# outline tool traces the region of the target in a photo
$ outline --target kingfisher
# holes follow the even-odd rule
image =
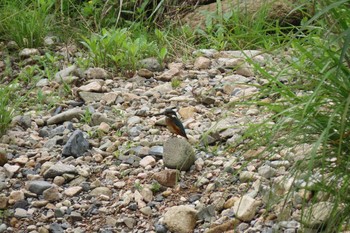
[[[171,109],[166,109],[165,111],[161,113],[155,114],[155,116],[160,115],[165,115],[166,117],[165,122],[167,127],[170,132],[184,137],[188,140],[184,127],[180,120],[178,118],[176,112]]]

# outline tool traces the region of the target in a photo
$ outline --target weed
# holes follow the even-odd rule
[[[12,120],[12,118],[14,115],[14,113],[17,109],[21,102],[21,101],[20,97],[15,95],[17,87],[19,87],[14,83],[10,84],[12,85],[0,85],[0,135],[4,134]]]
[[[92,120],[92,114],[88,108],[86,108],[84,114],[81,119],[82,122],[88,124],[90,124]]]
[[[143,188],[140,182],[135,182],[134,185],[135,189],[139,191],[141,191]]]
[[[152,183],[151,190],[153,193],[156,193],[160,191],[161,187],[161,185],[157,182],[156,181]]]
[[[173,78],[171,81],[171,85],[173,89],[174,87],[174,89],[180,86],[182,82],[181,81],[181,80],[177,78]]]

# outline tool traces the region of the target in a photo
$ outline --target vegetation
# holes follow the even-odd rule
[[[349,56],[350,32],[350,10],[348,0],[336,0],[314,1],[315,15],[306,15],[301,26],[283,26],[276,22],[265,22],[267,9],[262,9],[255,15],[253,20],[238,12],[207,15],[207,20],[204,28],[193,30],[186,26],[171,25],[170,15],[181,5],[181,1],[171,1],[168,8],[163,1],[128,1],[121,7],[118,2],[97,0],[88,1],[24,0],[3,0],[0,4],[0,41],[15,41],[19,48],[44,46],[44,37],[52,34],[59,37],[62,42],[71,41],[73,33],[77,42],[89,56],[80,59],[80,65],[105,67],[118,72],[136,71],[140,66],[140,59],[152,56],[157,58],[160,62],[180,55],[186,56],[192,48],[239,49],[262,49],[274,54],[287,50],[285,57],[281,59],[279,66],[269,67],[270,72],[251,61],[261,77],[269,81],[254,101],[258,105],[273,113],[273,117],[259,125],[252,126],[247,132],[244,139],[251,139],[249,146],[267,146],[265,151],[283,151],[310,144],[310,148],[301,160],[296,160],[294,175],[295,180],[302,180],[307,184],[302,187],[315,195],[306,206],[321,199],[326,195],[335,205],[332,214],[332,223],[321,227],[330,232],[336,228],[339,232],[350,219],[350,193],[349,186],[350,116],[349,112],[350,100],[350,60]],[[16,64],[23,70],[19,73],[13,72],[10,60],[5,60],[5,69],[0,80],[0,135],[5,132],[14,114],[21,102],[20,95],[13,95],[24,87],[24,90],[35,88],[35,81],[41,78],[52,78],[59,68],[53,64],[59,63],[55,56],[48,52],[43,56],[38,56],[38,65]],[[47,99],[44,92],[37,91],[37,102],[41,103]],[[181,84],[180,80],[174,79],[171,84],[175,88]],[[87,111],[83,119],[87,123],[92,119]],[[260,100],[267,97],[273,100],[270,104]],[[66,92],[62,95],[68,95],[70,88],[65,84]],[[164,25],[155,25],[161,18]],[[64,62],[69,63],[67,58],[58,58]],[[140,189],[136,183],[135,188]]]

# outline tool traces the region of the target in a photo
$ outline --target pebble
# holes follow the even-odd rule
[[[77,174],[77,170],[74,166],[65,164],[61,163],[63,162],[59,162],[49,167],[44,173],[44,178],[55,178],[56,176],[60,176],[64,174]]]
[[[3,166],[5,170],[5,174],[8,178],[12,178],[16,172],[18,172],[20,168],[20,166],[16,165],[11,165],[7,163]]]
[[[97,187],[91,191],[90,194],[92,196],[96,196],[105,195],[109,197],[113,196],[112,195],[112,191],[107,187]]]
[[[140,163],[140,166],[144,167],[151,166],[151,167],[155,165],[156,165],[156,160],[151,156],[147,156],[141,159],[139,165]]]
[[[60,200],[62,197],[62,195],[60,191],[57,186],[53,186],[49,188],[44,191],[43,190],[43,195],[44,199],[50,202],[52,202]]]
[[[70,197],[78,195],[83,189],[81,186],[72,186],[74,187],[70,187],[66,189],[65,189],[64,193],[65,195]]]
[[[152,211],[151,207],[147,206],[140,209],[140,211],[141,213],[147,216],[151,216],[152,215]]]

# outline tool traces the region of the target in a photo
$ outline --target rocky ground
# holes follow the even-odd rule
[[[193,60],[184,63],[180,61],[167,64],[165,69],[153,58],[143,60],[144,67],[131,78],[120,77],[101,68],[82,70],[75,65],[63,67],[54,77],[39,80],[35,85],[46,94],[60,92],[67,83],[71,92],[69,99],[60,101],[53,107],[49,105],[51,96],[41,110],[30,109],[13,119],[11,128],[1,137],[0,198],[0,232],[76,232],[177,232],[181,233],[192,232],[297,232],[300,227],[300,217],[302,204],[308,194],[302,187],[286,201],[279,201],[294,183],[289,176],[289,169],[295,157],[302,156],[309,147],[304,145],[271,155],[259,156],[264,147],[242,150],[245,142],[240,139],[250,123],[257,123],[269,118],[265,110],[256,106],[232,105],[247,99],[258,92],[267,81],[258,77],[246,60],[248,56],[265,69],[277,61],[272,55],[262,54],[258,51],[229,51],[201,50],[193,53]],[[164,116],[153,116],[166,108],[175,108],[186,129],[189,140],[172,135],[164,126]],[[327,219],[326,214],[331,203],[321,202],[314,205],[311,211],[312,217],[307,221],[308,232],[318,232],[314,229]],[[33,56],[40,56],[41,52],[36,49],[26,49],[19,53],[21,62],[31,64]],[[76,52],[73,45],[72,54]],[[73,54],[71,64],[75,59]]]

